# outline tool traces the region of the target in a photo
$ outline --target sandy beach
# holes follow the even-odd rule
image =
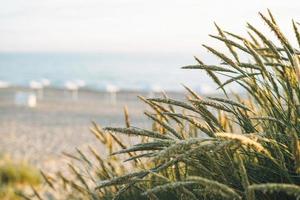
[[[58,159],[64,159],[61,152],[73,152],[76,147],[80,148],[91,145],[101,149],[94,137],[89,131],[92,120],[103,126],[124,126],[123,108],[126,104],[128,108],[132,125],[142,127],[146,127],[146,118],[143,114],[143,110],[148,107],[137,98],[138,95],[146,96],[150,93],[136,92],[128,92],[122,91],[117,94],[117,100],[114,104],[109,93],[80,89],[78,99],[74,100],[69,92],[61,89],[46,88],[42,99],[38,99],[36,107],[32,108],[24,106],[17,106],[14,101],[16,93],[20,92],[24,92],[28,93],[33,91],[26,88],[9,88],[0,90],[0,152],[11,156],[16,159],[26,160],[40,168],[50,170],[55,170]],[[184,94],[178,93],[167,93],[174,98],[182,98]]]

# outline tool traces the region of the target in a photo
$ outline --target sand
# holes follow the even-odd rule
[[[143,115],[143,110],[147,109],[145,104],[138,100],[137,95],[149,96],[149,93],[124,91],[117,94],[116,102],[112,101],[112,97],[109,93],[81,89],[77,100],[74,100],[69,92],[59,89],[45,88],[43,98],[37,101],[37,106],[33,108],[15,105],[14,99],[16,93],[22,91],[27,93],[32,91],[26,88],[10,88],[6,89],[0,89],[0,153],[9,154],[15,159],[20,159],[25,160],[40,168],[48,170],[55,170],[60,160],[65,159],[62,155],[62,152],[74,152],[76,147],[80,148],[89,145],[95,146],[100,149],[102,148],[89,131],[92,120],[103,126],[124,126],[123,106],[127,105],[130,113],[130,118],[133,126],[144,127],[150,126]],[[184,94],[178,93],[168,93],[175,98],[182,98]]]

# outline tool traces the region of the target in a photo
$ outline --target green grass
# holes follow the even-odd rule
[[[20,162],[12,161],[11,159],[3,157],[4,158],[0,158],[0,199],[9,200],[17,200],[22,199],[20,195],[18,195],[22,193],[22,189],[29,186],[34,186],[38,185],[42,182],[42,178],[38,170],[24,162]]]
[[[263,21],[276,37],[276,42],[271,40],[251,24],[247,25],[248,37],[242,36],[225,31],[216,25],[218,35],[210,35],[224,45],[229,51],[223,52],[207,45],[202,46],[219,59],[221,63],[213,64],[206,64],[196,57],[196,64],[183,67],[185,69],[201,70],[207,72],[222,93],[224,97],[202,97],[185,85],[188,94],[185,102],[172,99],[164,95],[160,98],[147,99],[140,97],[151,108],[152,112],[146,111],[145,115],[153,125],[150,130],[131,127],[127,111],[125,109],[126,127],[122,128],[109,127],[102,129],[95,123],[91,129],[100,142],[106,146],[111,156],[104,158],[92,148],[85,152],[78,150],[78,155],[68,155],[75,161],[70,166],[70,172],[74,175],[66,177],[59,173],[55,180],[45,177],[53,191],[74,195],[78,199],[205,199],[285,200],[300,198],[300,146],[299,142],[300,130],[300,73],[299,54],[300,36],[297,23],[293,22],[292,27],[298,42],[297,47],[289,42],[280,29],[272,14],[269,11],[267,15],[259,14]],[[228,85],[233,83],[238,84],[245,91],[247,98],[238,95],[228,91]],[[140,138],[140,143],[129,145],[120,139],[119,134]]]

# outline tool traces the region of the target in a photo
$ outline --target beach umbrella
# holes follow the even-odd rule
[[[10,85],[10,83],[4,81],[0,81],[0,88],[8,88]]]
[[[120,90],[120,88],[115,85],[111,84],[107,84],[105,88],[106,88],[106,93],[107,91],[110,95],[110,100],[112,104],[116,104],[117,100],[117,92],[121,91]]]
[[[75,82],[71,81],[67,81],[66,83],[65,81],[65,88],[69,91],[70,91],[72,95],[72,99],[75,100],[79,99],[78,98],[78,86]]]
[[[79,80],[81,79],[73,81],[76,83],[79,88],[85,87],[86,85],[85,81],[83,80]]]
[[[156,84],[155,85],[151,85],[150,88],[148,96],[151,97],[155,97],[155,94],[160,93],[164,92],[163,91],[163,89],[160,85]]]
[[[42,99],[43,97],[43,87],[44,87],[42,83],[34,80],[33,80],[31,81],[30,81],[29,85],[31,89],[35,91],[37,94],[38,98]]]
[[[45,87],[49,87],[51,83],[49,79],[43,78],[42,78],[40,82],[41,82],[41,84]]]

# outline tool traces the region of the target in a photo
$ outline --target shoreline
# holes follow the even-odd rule
[[[177,94],[181,94],[185,92],[185,90],[183,86],[182,89],[178,90],[170,90],[158,89],[154,90],[148,89],[125,89],[119,88],[118,94],[119,93],[152,93],[150,92],[158,93],[163,92]],[[0,93],[1,91],[14,90],[30,90],[34,91],[35,90],[29,87],[31,86],[23,86],[9,85],[11,86],[1,88],[0,86]],[[105,89],[96,88],[85,86],[84,87],[80,87],[79,86],[78,91],[93,92],[107,93],[109,92]],[[63,91],[68,89],[64,87],[52,86],[47,86],[43,87],[43,91],[44,90]]]

